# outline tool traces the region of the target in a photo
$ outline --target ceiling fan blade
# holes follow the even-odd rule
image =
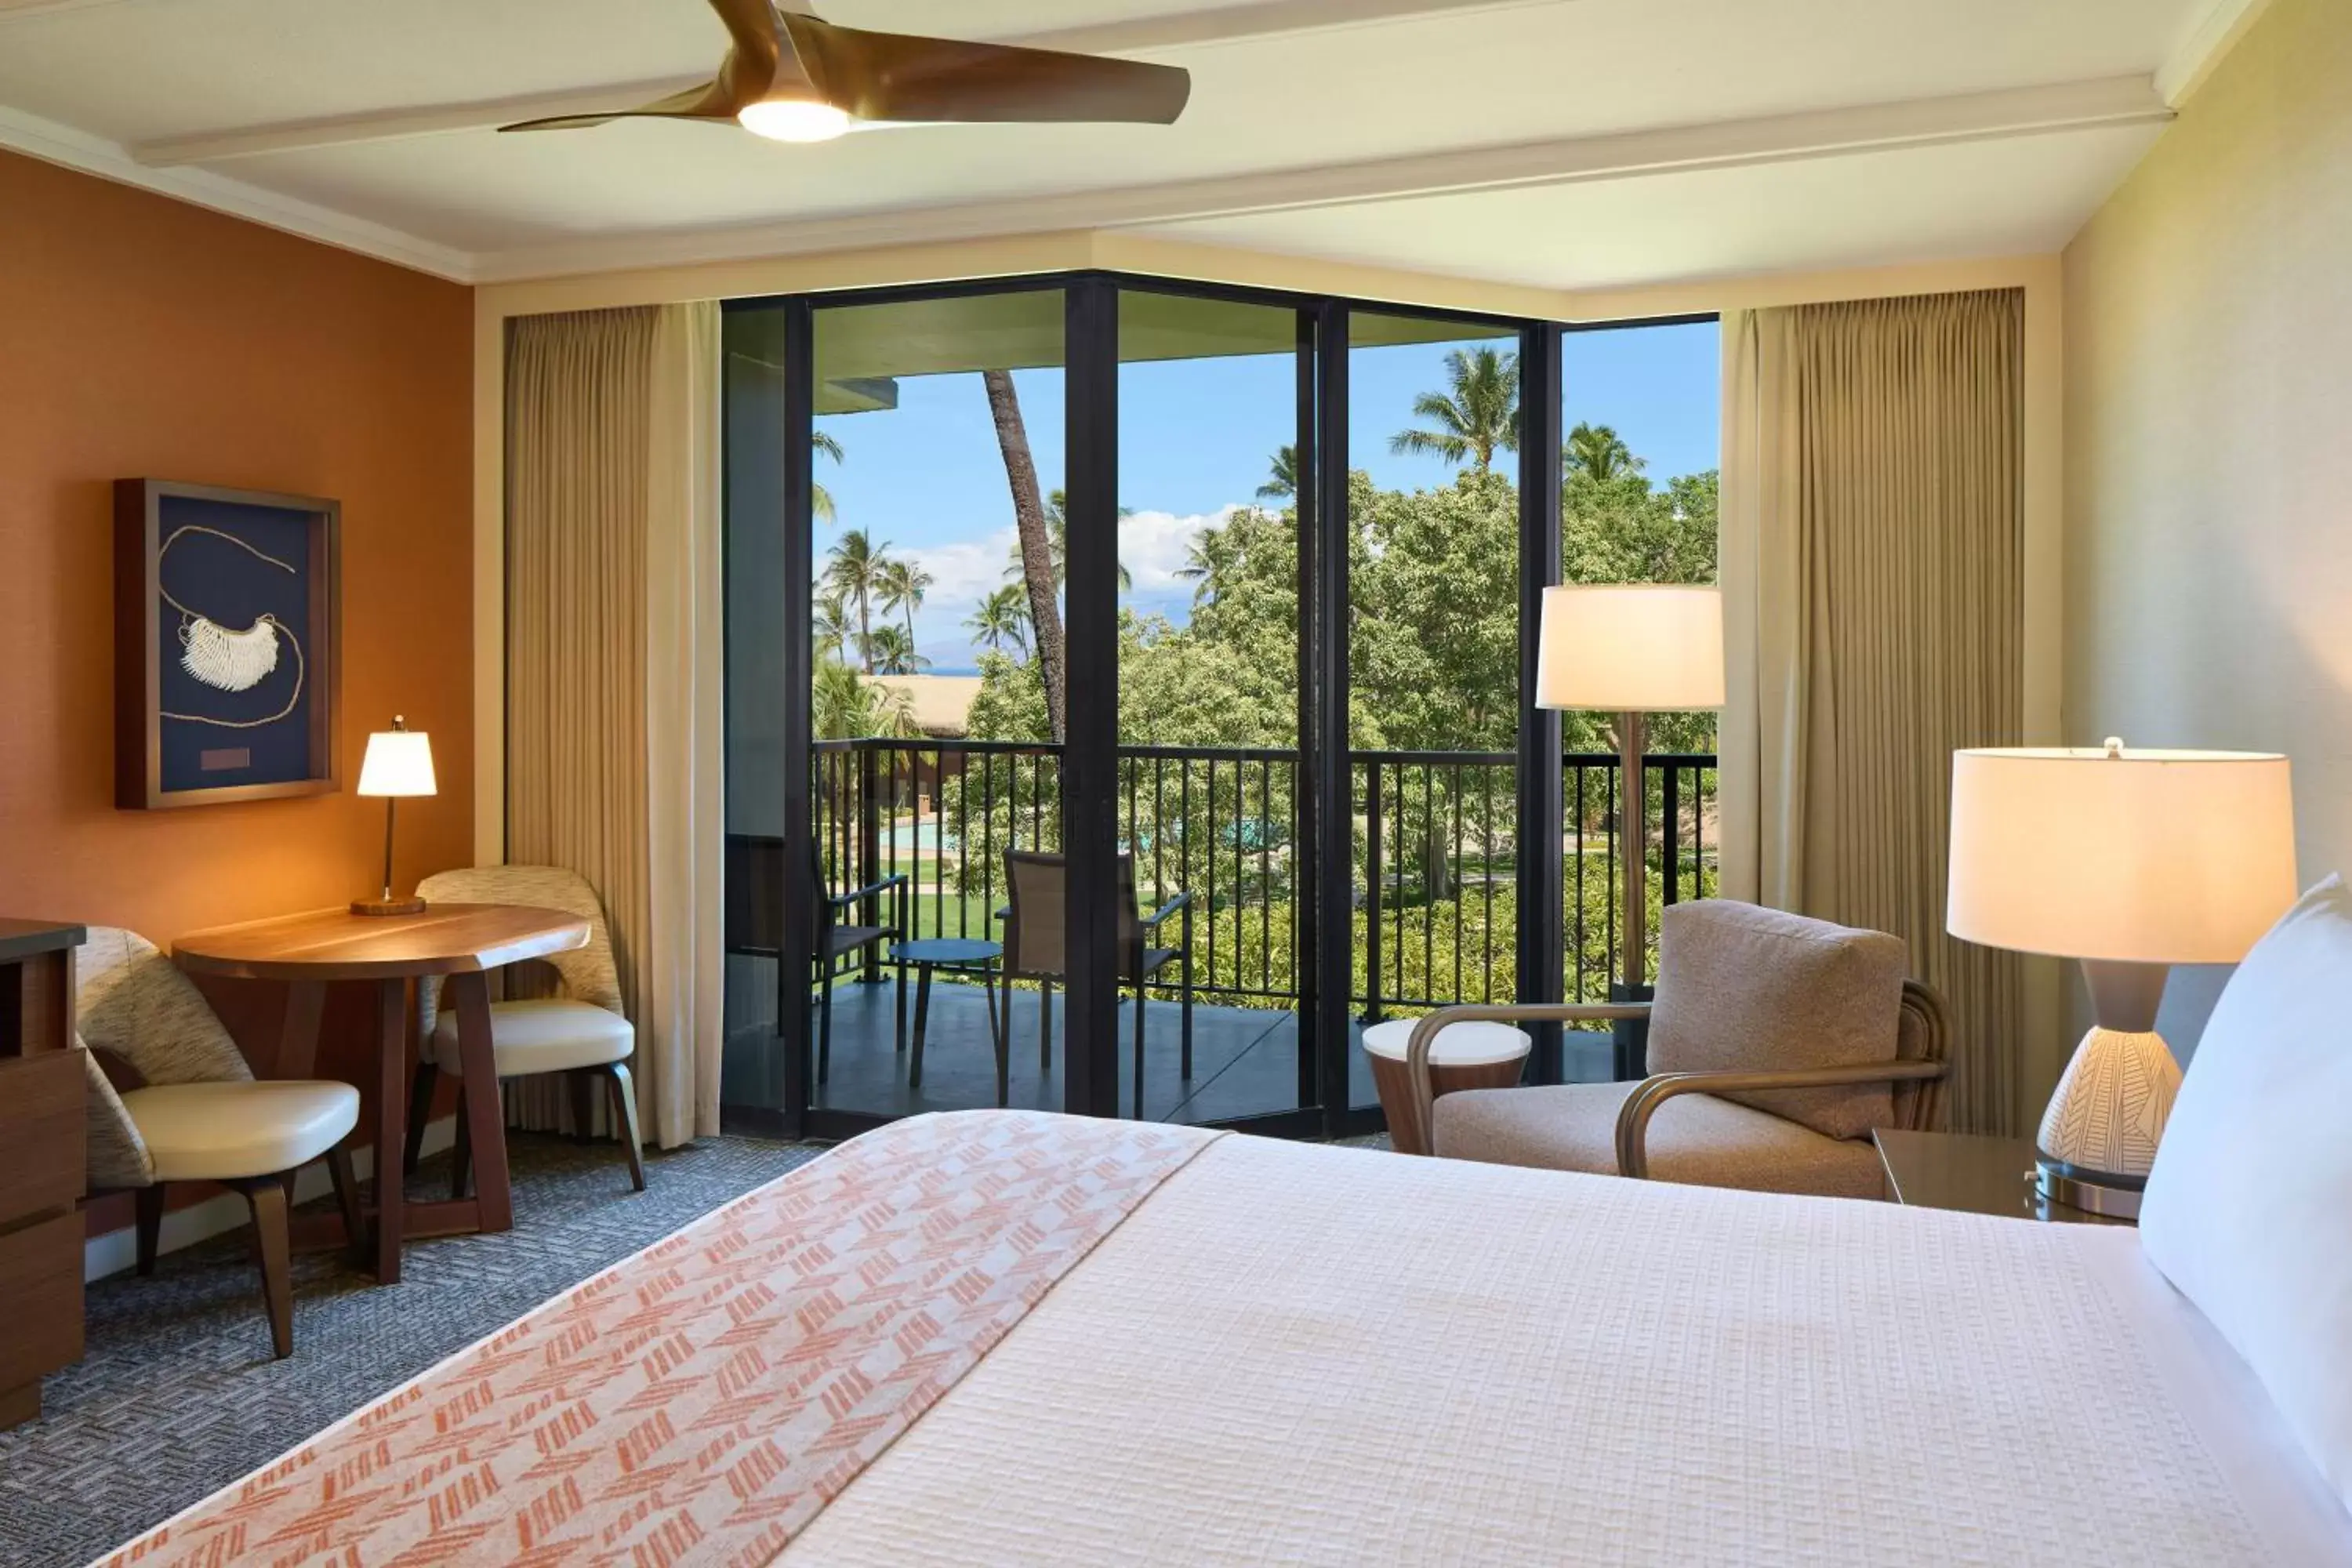
[[[1190,73],[1177,67],[1009,46],[866,31],[835,26],[806,14],[786,11],[779,18],[804,72],[826,100],[861,120],[898,121],[1033,122],[1074,121],[1171,123],[1181,113],[1190,94]]]
[[[499,126],[500,132],[546,131],[587,128],[626,118],[677,118],[733,121],[734,112],[719,83],[712,81],[632,109],[547,117]]]

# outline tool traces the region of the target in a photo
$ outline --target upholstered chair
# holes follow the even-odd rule
[[[1661,918],[1656,1002],[1646,1005],[1447,1008],[1417,1025],[1407,1063],[1416,1084],[1411,1110],[1442,1157],[1778,1192],[1874,1198],[1883,1195],[1883,1175],[1870,1135],[1874,1128],[1927,1129],[1937,1121],[1947,1047],[1942,1005],[1929,988],[1905,976],[1906,952],[1899,939],[1728,900],[1700,900],[1669,907]],[[1586,1021],[1647,1015],[1651,1076],[1643,1081],[1474,1089],[1431,1099],[1427,1067],[1430,1041],[1451,1020]]]
[[[92,927],[77,960],[77,1029],[88,1080],[87,1162],[92,1193],[128,1189],[135,1194],[138,1273],[152,1274],[169,1184],[214,1181],[241,1193],[251,1211],[275,1354],[283,1360],[292,1350],[289,1206],[295,1172],[313,1160],[326,1159],[354,1243],[362,1230],[346,1139],[357,1122],[360,1095],[351,1084],[329,1081],[258,1080],[199,991],[154,945],[128,930]],[[140,1086],[119,1092],[97,1059],[100,1052],[129,1070]]]
[[[636,1099],[629,1061],[635,1051],[634,1027],[624,1013],[618,973],[605,915],[594,890],[575,872],[555,867],[504,866],[446,871],[427,878],[418,885],[417,895],[431,903],[495,903],[561,910],[589,921],[591,936],[587,946],[539,960],[554,969],[560,986],[556,996],[495,1002],[489,1009],[496,1070],[499,1079],[562,1073],[570,1082],[574,1129],[584,1137],[592,1121],[592,1096],[600,1083],[607,1095],[614,1128],[623,1142],[634,1190],[645,1190]],[[420,1060],[412,1089],[406,1167],[414,1169],[438,1073],[461,1074],[456,1014],[437,1010],[439,982],[428,981],[419,986]],[[463,1196],[471,1165],[467,1118],[458,1117],[451,1194]]]

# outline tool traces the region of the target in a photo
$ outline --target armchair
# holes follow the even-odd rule
[[[1931,1128],[1939,1120],[1948,1035],[1941,1002],[1927,985],[1902,977],[1903,948],[1898,940],[1721,900],[1673,907],[1662,921],[1657,1002],[1649,1004],[1448,1007],[1418,1021],[1408,1051],[1411,1120],[1437,1156],[1783,1192],[1875,1198],[1883,1184],[1869,1135],[1874,1127]],[[1579,1023],[1649,1017],[1654,1076],[1639,1082],[1473,1090],[1435,1098],[1428,1068],[1431,1045],[1448,1024],[1469,1021]]]

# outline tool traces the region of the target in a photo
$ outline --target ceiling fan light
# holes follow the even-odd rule
[[[745,105],[736,115],[742,127],[763,138],[788,142],[816,142],[834,139],[850,130],[851,119],[847,112],[831,104],[813,100],[794,99],[773,99]]]

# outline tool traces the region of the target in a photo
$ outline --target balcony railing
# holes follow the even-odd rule
[[[1507,1001],[1517,995],[1517,804],[1511,752],[1360,751],[1350,753],[1353,1010],[1368,1019],[1459,1002]],[[1302,999],[1296,904],[1313,891],[1300,882],[1302,764],[1284,750],[1134,746],[1119,749],[1121,849],[1135,855],[1139,892],[1147,902],[1183,889],[1197,898],[1193,985],[1205,1000],[1287,1009]],[[907,876],[913,935],[994,937],[1006,850],[1059,847],[1058,748],[1048,743],[863,739],[816,743],[812,796],[824,877],[837,889]],[[1619,765],[1612,754],[1564,755],[1562,980],[1570,1000],[1599,999],[1619,966]],[[1646,759],[1643,843],[1654,904],[1708,895],[1716,887],[1714,757],[1660,753]]]

